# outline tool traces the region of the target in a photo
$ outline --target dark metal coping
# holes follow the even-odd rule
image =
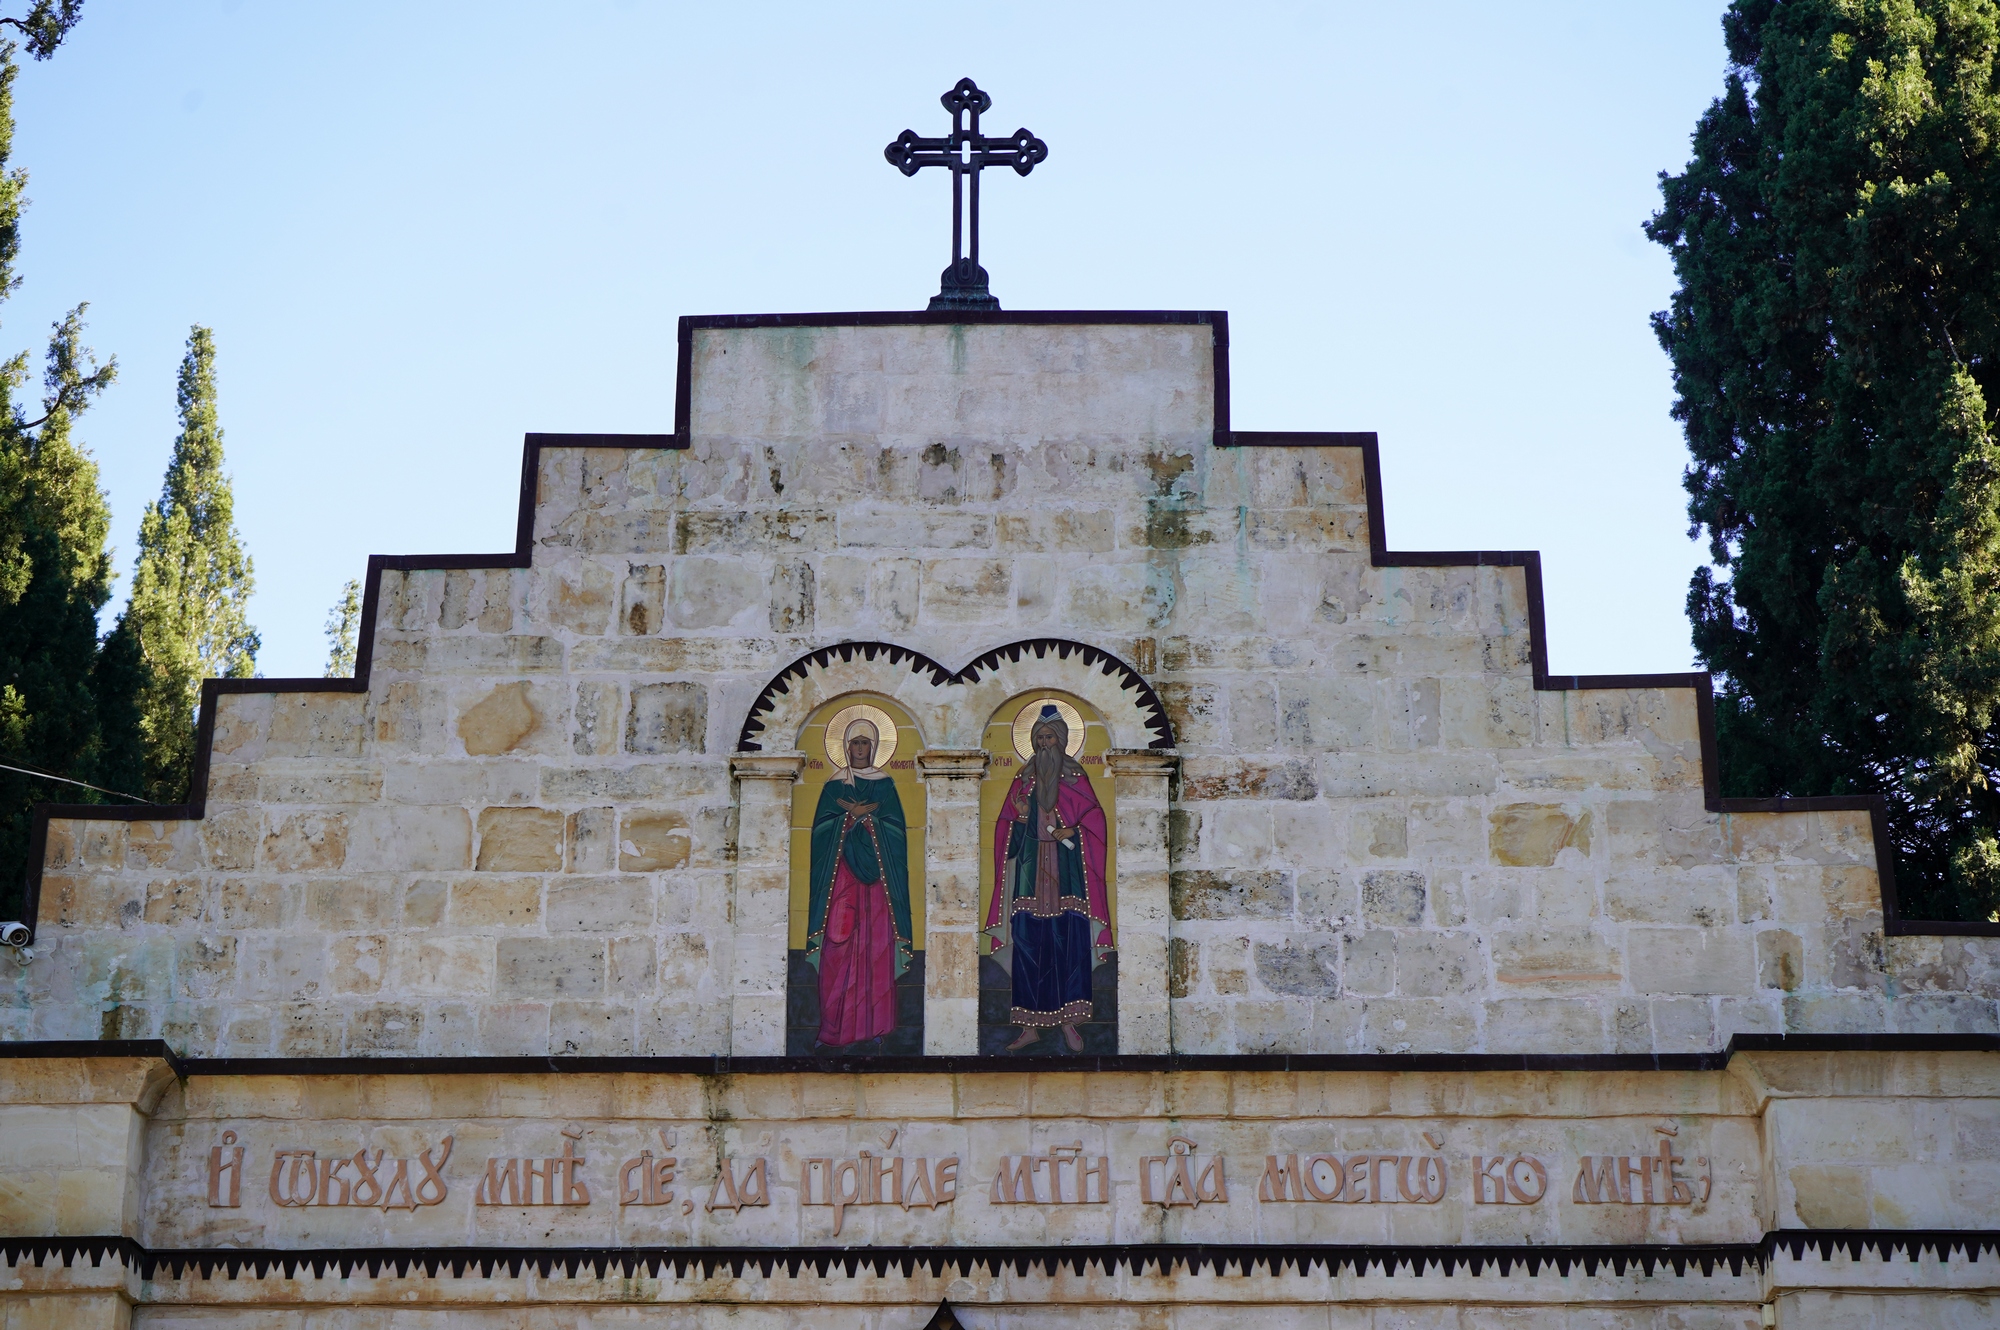
[[[1025,1057],[998,1055],[816,1057],[644,1056],[574,1056],[242,1058],[185,1057],[159,1039],[0,1041],[0,1058],[64,1059],[134,1057],[162,1059],[180,1079],[202,1076],[609,1074],[697,1075],[892,1074],[1271,1073],[1529,1073],[1702,1072],[1723,1070],[1737,1054],[1767,1052],[1820,1053],[2000,1053],[2000,1033],[1857,1033],[1849,1034],[1736,1034],[1721,1051],[1657,1054],[1194,1054]]]
[[[2000,1230],[1775,1230],[1756,1242],[1692,1244],[1523,1245],[1316,1244],[1116,1244],[1056,1246],[668,1247],[385,1247],[290,1250],[259,1248],[150,1249],[124,1236],[0,1238],[0,1260],[11,1266],[59,1258],[63,1265],[118,1259],[144,1279],[282,1274],[284,1278],[367,1277],[519,1277],[526,1268],[542,1276],[664,1276],[708,1278],[721,1271],[740,1278],[746,1271],[853,1275],[973,1270],[1083,1274],[1090,1265],[1109,1271],[1237,1275],[1327,1272],[1422,1277],[1431,1273],[1509,1276],[1518,1267],[1529,1275],[1641,1271],[1648,1276],[1669,1269],[1683,1278],[1692,1268],[1709,1277],[1725,1266],[1733,1276],[1764,1266],[1782,1249],[1798,1261],[1809,1248],[1827,1260],[1838,1249],[1856,1260],[1871,1249],[1886,1261],[1895,1254],[1980,1257],[2000,1249]]]
[[[223,694],[368,691],[382,571],[530,567],[540,454],[545,447],[686,448],[690,439],[692,343],[696,330],[934,325],[1191,325],[1213,329],[1214,447],[1355,447],[1362,451],[1368,508],[1371,563],[1377,567],[1497,566],[1523,568],[1526,581],[1532,675],[1536,690],[1687,688],[1695,691],[1706,807],[1711,812],[1867,811],[1871,818],[1886,935],[2000,936],[2000,923],[1903,919],[1900,913],[1884,802],[1876,796],[1748,799],[1722,799],[1711,680],[1708,672],[1554,677],[1548,673],[1543,589],[1539,551],[1389,551],[1376,433],[1238,431],[1231,429],[1227,313],[1222,311],[928,311],[686,316],[679,320],[674,434],[665,435],[528,433],[525,438],[516,546],[512,553],[369,556],[353,678],[206,679],[202,688],[189,801],[181,805],[37,804],[32,825],[23,923],[36,930],[48,818],[138,821],[200,819],[204,814],[217,697]]]

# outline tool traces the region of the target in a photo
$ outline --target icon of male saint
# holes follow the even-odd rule
[[[908,841],[904,810],[891,774],[876,765],[878,748],[894,753],[894,722],[876,708],[865,708],[868,714],[843,721],[837,757],[833,742],[826,745],[838,768],[821,790],[812,825],[807,960],[818,973],[821,1021],[817,1039],[824,1046],[845,1047],[891,1034],[896,1024],[896,980],[910,967],[913,946],[908,876]]]
[[[1026,759],[1004,799],[995,825],[995,888],[984,925],[996,951],[1011,945],[1011,1021],[1021,1032],[1006,1048],[1017,1053],[1036,1043],[1047,1029],[1059,1027],[1067,1050],[1080,1053],[1085,1045],[1076,1025],[1092,1016],[1092,969],[1112,948],[1106,876],[1107,820],[1088,776],[1076,758],[1082,744],[1081,716],[1072,721],[1057,701],[1045,698],[1032,723]]]

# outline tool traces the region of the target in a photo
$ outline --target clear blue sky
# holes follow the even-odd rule
[[[112,501],[122,602],[143,504],[156,495],[175,429],[173,377],[191,322],[217,330],[222,417],[240,527],[256,562],[263,674],[319,674],[327,607],[369,554],[510,549],[523,431],[669,431],[678,315],[922,307],[948,254],[946,181],[937,171],[907,180],[881,160],[882,146],[904,127],[938,133],[938,94],[968,74],[995,96],[994,125],[1025,125],[1050,142],[1051,158],[1026,181],[1006,174],[988,189],[984,259],[1008,308],[1220,308],[1230,311],[1237,426],[1380,431],[1391,544],[1403,548],[1541,548],[1548,580],[1551,667],[1561,673],[1688,668],[1683,595],[1702,551],[1687,540],[1668,368],[1646,322],[1672,291],[1668,259],[1641,236],[1660,170],[1681,167],[1695,119],[1722,83],[1721,0],[1643,3],[670,5],[628,0],[501,3],[89,0],[81,25],[52,61],[22,69],[15,162],[31,173],[19,292],[0,312],[0,348],[41,350],[50,321],[88,299],[94,346],[121,361],[121,380],[82,424]]]

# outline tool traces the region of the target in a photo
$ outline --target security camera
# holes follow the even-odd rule
[[[0,945],[17,948],[26,946],[31,938],[31,932],[26,924],[15,921],[0,923]]]

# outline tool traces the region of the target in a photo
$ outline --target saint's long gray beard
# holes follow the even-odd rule
[[[1053,808],[1057,795],[1065,754],[1061,748],[1037,750],[1033,760],[1033,771],[1038,799],[1045,809]]]

